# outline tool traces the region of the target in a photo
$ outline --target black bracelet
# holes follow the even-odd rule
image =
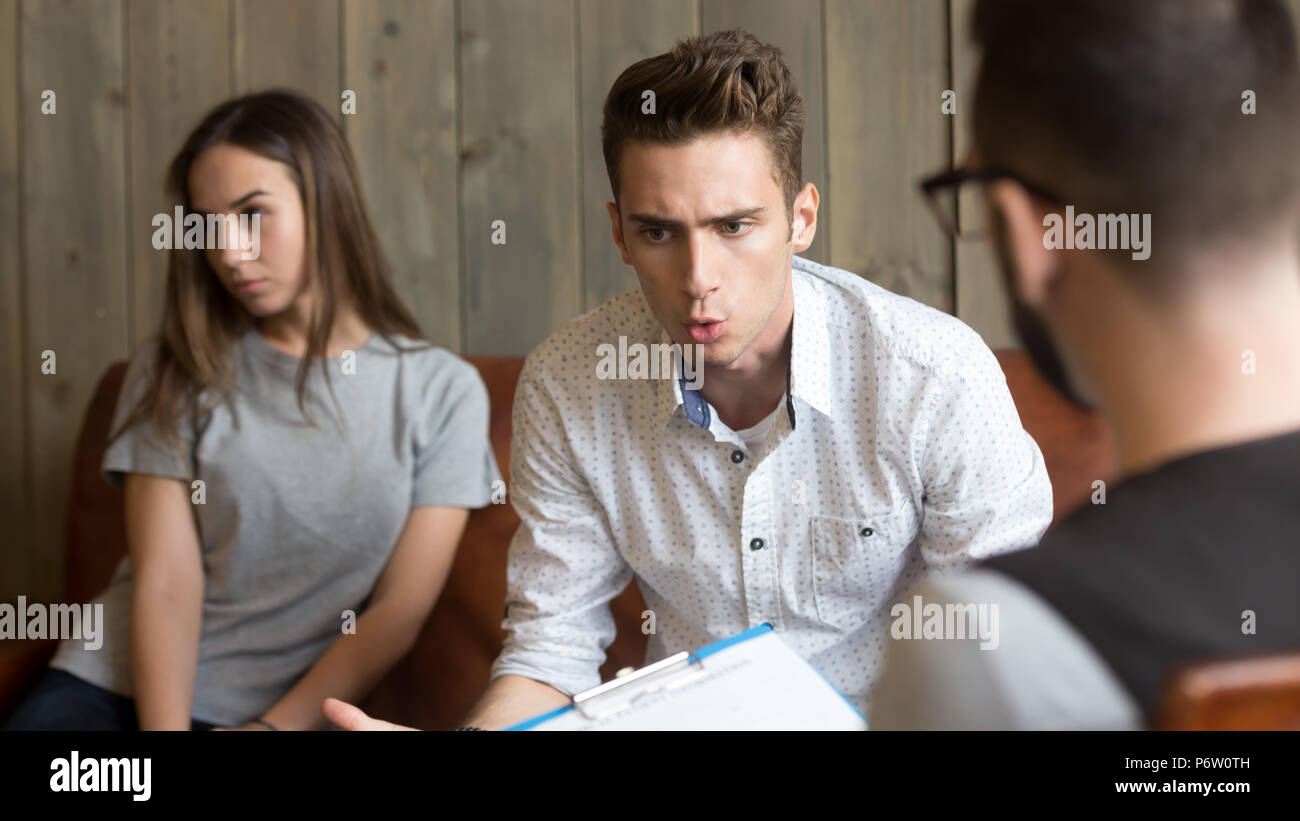
[[[454,729],[454,731],[484,731],[483,728],[474,726],[461,726]]]

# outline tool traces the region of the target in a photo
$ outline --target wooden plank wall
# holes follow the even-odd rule
[[[20,94],[18,87],[19,41],[17,0],[0,0],[0,346],[0,365],[5,373],[0,393],[0,541],[0,599],[7,601],[29,589],[49,589],[41,583],[40,548],[31,541],[32,514],[29,480],[29,430],[26,420],[26,395],[32,376],[40,369],[26,367],[29,360],[25,352],[23,326],[22,227],[20,195],[18,112]]]
[[[917,178],[961,158],[966,149],[965,118],[975,57],[964,36],[970,0],[167,0],[0,0],[0,359],[6,376],[0,403],[0,601],[60,596],[69,473],[75,436],[98,376],[148,337],[159,321],[166,259],[150,247],[150,216],[162,210],[164,166],[203,113],[230,95],[277,85],[301,88],[337,115],[353,149],[367,201],[401,293],[433,340],[463,354],[523,354],[562,322],[637,284],[612,245],[604,204],[609,194],[599,143],[599,114],[606,89],[625,66],[698,32],[739,25],[782,48],[806,100],[804,174],[823,194],[820,231],[808,256],[852,271],[964,318],[995,347],[1011,343],[997,278],[985,247],[953,247],[937,228],[916,191]],[[940,112],[940,94],[951,87],[959,92],[956,117]],[[344,89],[356,92],[356,114],[339,111]],[[507,244],[491,243],[493,221],[506,222]],[[41,114],[43,91],[56,92],[56,114]],[[56,353],[57,373],[41,373],[42,351]]]

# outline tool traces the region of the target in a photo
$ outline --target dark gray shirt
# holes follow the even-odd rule
[[[202,554],[205,584],[193,717],[221,725],[240,724],[270,708],[342,633],[344,610],[361,613],[413,508],[422,506],[480,507],[488,503],[499,475],[488,437],[488,394],[475,368],[441,347],[402,353],[376,334],[351,356],[326,359],[341,418],[317,364],[310,369],[306,407],[317,426],[304,421],[294,393],[294,377],[300,359],[276,349],[252,329],[233,346],[234,362],[240,386],[232,400],[180,428],[181,450],[171,449],[149,420],[141,421],[110,444],[101,463],[105,478],[120,487],[127,472],[203,482],[191,495]],[[131,559],[122,558],[107,589],[94,601],[104,603],[104,645],[87,651],[80,642],[63,642],[51,664],[101,686],[130,697]],[[150,343],[133,354],[115,414],[114,431],[141,394],[154,352]],[[399,347],[423,344],[395,335]],[[359,633],[345,640],[366,641]]]
[[[1158,726],[1168,675],[1187,665],[1201,661],[1293,652],[1300,644],[1300,558],[1296,534],[1300,527],[1300,430],[1183,455],[1117,483],[1102,504],[1084,505],[1058,523],[1035,550],[1001,555],[966,573],[927,579],[911,594],[938,610],[981,604],[998,605],[998,642],[987,650],[970,640],[892,640],[888,666],[878,685],[871,725],[875,729],[979,728],[1124,729]]]

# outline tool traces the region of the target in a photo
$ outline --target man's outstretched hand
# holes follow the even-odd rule
[[[355,731],[376,730],[392,731],[399,730],[414,731],[415,729],[372,718],[359,708],[335,698],[327,698],[322,702],[321,711],[323,717],[343,730]]]

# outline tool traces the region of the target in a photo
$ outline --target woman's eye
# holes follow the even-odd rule
[[[266,213],[259,207],[254,206],[245,209],[242,213],[247,215],[260,214],[264,215]]]

